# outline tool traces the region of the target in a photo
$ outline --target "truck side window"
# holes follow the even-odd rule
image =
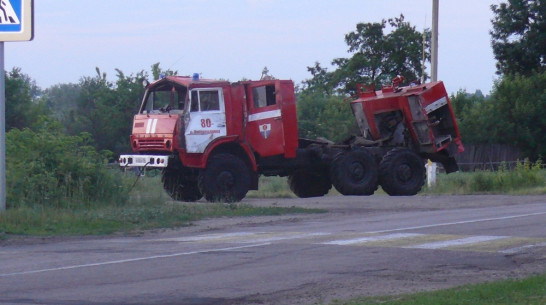
[[[147,97],[144,111],[146,111],[146,113],[151,113],[151,112],[154,108],[154,98],[155,92],[150,92]]]
[[[199,111],[199,104],[198,95],[198,91],[192,91],[191,94],[191,106],[190,111],[192,112]]]
[[[213,90],[215,91],[199,91],[199,93],[200,107],[201,111],[209,111],[220,110],[219,95],[217,90]]]
[[[186,109],[185,108],[185,106],[187,90],[178,90],[177,93],[177,109],[182,110]]]
[[[273,85],[266,85],[268,86],[263,86],[252,88],[252,92],[254,105],[254,108],[258,108],[262,107],[269,106],[276,104],[275,93],[275,86]]]

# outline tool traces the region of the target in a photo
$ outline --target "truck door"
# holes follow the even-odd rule
[[[280,93],[280,81],[274,81],[267,82],[264,81],[247,85],[248,119],[246,130],[246,138],[256,152],[262,157],[275,155],[284,154],[284,142],[285,144],[282,116],[282,97]]]
[[[203,153],[210,142],[219,137],[226,135],[226,118],[223,92],[221,88],[204,88],[202,89],[195,89],[191,90],[189,108],[185,118],[185,133],[186,151],[189,153]]]

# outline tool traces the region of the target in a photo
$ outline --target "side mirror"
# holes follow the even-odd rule
[[[150,83],[149,82],[147,79],[144,79],[142,82],[143,87],[146,88],[148,87]]]

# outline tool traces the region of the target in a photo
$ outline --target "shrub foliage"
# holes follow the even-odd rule
[[[53,121],[45,119],[42,123],[43,127],[38,131],[33,131],[29,129],[11,129],[6,135],[6,159],[7,201],[8,207],[29,206],[39,205],[61,207],[76,207],[100,201],[110,201],[116,198],[122,203],[128,192],[116,175],[107,169],[105,164],[110,152],[98,152],[91,146],[92,140],[89,134],[83,133],[77,136],[69,136],[61,132],[61,127]]]

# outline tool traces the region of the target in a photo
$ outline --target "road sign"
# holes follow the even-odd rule
[[[0,41],[28,41],[33,39],[34,30],[33,21],[33,0],[0,0]]]

